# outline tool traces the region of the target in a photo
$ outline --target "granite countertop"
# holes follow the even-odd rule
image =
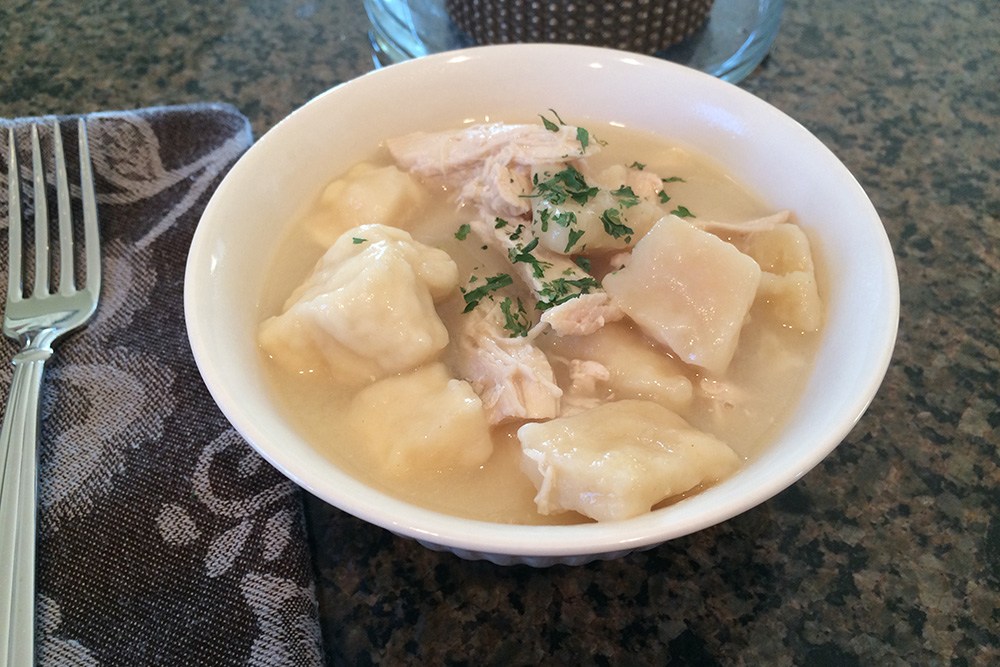
[[[308,503],[327,656],[331,664],[411,664],[932,665],[1000,665],[1000,348],[1000,4],[991,1],[886,3],[788,0],[780,33],[766,62],[740,84],[798,120],[828,145],[857,176],[881,214],[896,255],[901,283],[900,332],[891,368],[872,406],[837,451],[779,497],[720,525],[627,558],[577,567],[505,568],[430,551],[310,499]],[[95,3],[13,0],[0,5],[0,117],[69,113],[204,101],[230,102],[249,117],[257,136],[310,97],[373,68],[361,2],[122,0]]]

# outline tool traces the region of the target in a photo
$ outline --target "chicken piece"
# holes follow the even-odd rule
[[[462,187],[459,194],[459,201],[474,202],[497,216],[503,216],[513,218],[524,216],[530,213],[531,205],[527,196],[531,191],[530,177],[525,170],[518,170],[496,162],[488,162],[478,175],[468,180]]]
[[[531,170],[535,165],[559,163],[597,153],[601,147],[595,143],[581,144],[576,126],[561,126],[555,132],[541,125],[483,124],[464,129],[434,133],[419,132],[389,140],[386,145],[398,164],[416,174],[459,189],[459,200],[477,205],[483,216],[472,224],[473,231],[490,246],[507,255],[546,312],[541,319],[559,335],[589,331],[622,317],[623,313],[604,295],[576,303],[571,303],[579,295],[602,292],[598,282],[567,257],[539,246],[525,220],[531,211]]]
[[[620,320],[624,317],[624,312],[603,290],[590,293],[585,293],[545,311],[541,314],[540,321],[550,326],[558,336],[585,335],[597,331],[606,324]]]
[[[771,230],[780,225],[788,223],[792,213],[785,209],[774,214],[746,221],[729,223],[690,218],[688,222],[698,228],[717,235],[731,242],[734,235],[742,235]]]
[[[392,139],[387,142],[388,149],[398,165],[421,177],[457,190],[460,201],[481,206],[497,215],[519,218],[530,213],[531,167],[535,164],[582,157],[600,151],[597,144],[583,145],[577,137],[577,127],[561,126],[556,132],[539,125],[494,123],[474,125],[464,129],[433,133],[417,132]]]
[[[462,316],[461,327],[455,342],[455,363],[459,376],[468,381],[481,399],[490,425],[516,419],[546,419],[556,416],[559,412],[562,391],[556,383],[553,371],[544,353],[527,337],[509,337],[509,333],[503,329],[500,305],[487,302]]]
[[[592,361],[598,363],[609,372],[605,385],[620,399],[632,398],[653,401],[679,412],[685,411],[691,404],[694,393],[692,382],[685,374],[684,364],[670,356],[640,333],[622,323],[613,323],[590,334],[581,336],[549,337],[541,344],[545,352],[557,357]]]
[[[571,126],[560,126],[556,132],[537,124],[513,124],[491,123],[474,125],[464,129],[432,133],[417,132],[388,140],[387,146],[392,156],[400,166],[421,176],[461,184],[480,171],[485,163],[492,162],[508,166],[525,167],[544,162],[553,162],[596,154],[601,149],[597,143],[590,143],[585,148],[577,137],[578,128]]]
[[[760,281],[760,268],[754,260],[719,238],[696,228],[674,215],[663,217],[635,247],[627,267],[604,277],[604,288],[648,337],[670,348],[682,361],[699,366],[716,375],[724,373],[735,353],[741,328],[752,304]]]
[[[263,321],[257,337],[263,351],[289,370],[303,372],[325,364],[344,381],[350,383],[370,382],[380,377],[413,369],[431,359],[447,346],[449,338],[447,330],[436,312],[434,302],[447,296],[458,284],[458,268],[445,252],[416,242],[406,231],[381,225],[368,225],[349,230],[320,259],[313,273],[287,300],[281,314]]]
[[[601,405],[576,415],[521,426],[517,433],[522,448],[521,469],[532,481],[537,491],[535,502],[541,515],[573,510],[598,521],[626,520],[649,511],[653,505],[704,484],[714,483],[732,474],[739,467],[740,459],[725,443],[692,427],[676,413],[658,404],[646,401],[624,400]]]
[[[565,390],[561,403],[561,411],[559,416],[564,417],[581,413],[613,398],[612,394],[606,387],[602,389],[598,386],[607,383],[611,376],[610,372],[604,365],[594,361],[576,359],[568,360],[569,387]]]
[[[351,402],[349,420],[362,442],[387,471],[394,474],[415,473],[428,473],[445,469],[477,467],[489,459],[493,449],[489,428],[481,400],[467,382],[451,378],[443,364],[431,363],[409,373],[383,379],[363,389]]]
[[[596,280],[566,256],[550,252],[537,244],[529,226],[506,221],[486,222],[497,219],[484,216],[471,223],[472,230],[489,245],[504,253],[511,261],[543,309],[541,321],[550,326],[557,335],[573,335],[590,333],[610,322],[620,320],[625,314],[607,295]]]

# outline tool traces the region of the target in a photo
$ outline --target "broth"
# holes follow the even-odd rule
[[[483,465],[441,469],[410,475],[386,471],[382,460],[361,441],[346,417],[357,388],[344,386],[321,361],[302,372],[290,372],[262,353],[273,395],[287,418],[307,441],[337,466],[367,484],[397,498],[447,514],[495,522],[526,524],[560,524],[590,521],[579,513],[540,514],[535,503],[536,487],[520,468],[521,448],[516,431],[523,421],[508,421],[491,427],[493,453]],[[739,333],[739,345],[724,375],[710,375],[697,366],[680,363],[672,352],[652,341],[629,319],[610,325],[616,333],[676,361],[694,390],[691,402],[676,412],[695,428],[715,436],[734,450],[744,465],[765,450],[791,414],[808,379],[820,337],[819,331],[800,332],[779,322],[765,303],[755,301]],[[684,181],[667,181],[663,187],[673,204],[682,205],[698,219],[732,224],[773,214],[773,209],[734,180],[712,160],[665,140],[611,126],[601,128],[602,152],[587,158],[595,172],[609,166],[640,161],[647,171]],[[427,184],[428,200],[420,219],[406,228],[416,241],[445,251],[457,264],[460,285],[468,284],[470,276],[490,275],[511,269],[505,257],[475,240],[456,238],[456,231],[480,214],[474,207],[456,204],[456,192]],[[278,313],[284,300],[304,280],[327,248],[312,232],[331,216],[319,193],[316,202],[278,246],[261,301],[261,320]],[[450,332],[460,327],[466,304],[459,289],[437,303],[436,310]],[[573,341],[547,332],[536,337],[538,347],[556,360],[573,351]],[[377,166],[393,164],[387,150],[382,146],[367,162]],[[454,370],[455,344],[449,343],[439,358]],[[668,504],[700,490],[699,486],[657,504]],[[557,360],[553,364],[557,377],[564,373]]]

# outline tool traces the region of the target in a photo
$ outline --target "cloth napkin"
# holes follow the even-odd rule
[[[86,122],[95,175],[102,238],[103,290],[96,316],[86,328],[59,343],[45,373],[40,434],[36,652],[39,665],[317,665],[323,662],[317,602],[306,536],[301,492],[254,452],[227,423],[204,387],[187,343],[183,313],[183,284],[186,254],[200,214],[221,178],[253,141],[248,121],[231,106],[195,105],[87,115]],[[53,181],[50,137],[53,118],[1,120],[0,221],[6,226],[7,127],[16,129],[24,188],[30,191],[29,122],[44,122],[42,143],[51,185]],[[60,119],[65,146],[76,147],[76,119]],[[3,363],[0,380],[6,393],[13,366]],[[75,154],[69,155],[71,181],[78,181]],[[4,338],[3,352],[9,360],[16,347]],[[0,258],[6,258],[7,235],[2,233]],[[33,213],[31,192],[26,195],[26,216]],[[1,269],[0,294],[6,290],[6,271]]]

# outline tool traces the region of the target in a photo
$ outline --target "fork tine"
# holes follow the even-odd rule
[[[59,293],[70,296],[74,290],[74,271],[73,238],[68,178],[59,121],[54,121],[53,135],[56,181],[57,187],[59,251]]]
[[[22,242],[22,228],[20,182],[16,148],[15,131],[10,127],[9,133],[8,192],[8,277],[7,298],[8,302],[20,301],[22,297],[22,271],[21,264]]]
[[[35,231],[34,241],[35,247],[35,257],[34,278],[32,288],[32,295],[46,295],[49,291],[49,266],[48,213],[46,197],[46,186],[37,125],[32,125],[32,150],[34,185]]]
[[[81,117],[78,122],[78,131],[81,183],[81,196],[83,207],[85,251],[86,267],[86,289],[92,293],[95,299],[99,296],[101,283],[101,273],[99,231],[94,183],[85,121]]]

